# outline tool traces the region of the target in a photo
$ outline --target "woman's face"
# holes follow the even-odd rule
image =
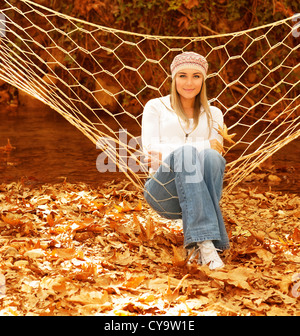
[[[201,90],[203,82],[203,77],[202,73],[194,69],[184,69],[179,71],[176,75],[175,79],[176,87],[177,91],[181,98],[188,99],[193,99],[198,95]]]

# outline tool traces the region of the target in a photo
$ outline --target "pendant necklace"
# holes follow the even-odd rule
[[[181,120],[178,116],[179,123],[185,135],[184,143],[185,141],[185,144],[188,140],[188,136],[193,132],[193,119],[189,119],[189,123],[188,132],[182,124]]]

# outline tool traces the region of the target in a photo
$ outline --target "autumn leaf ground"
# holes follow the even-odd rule
[[[284,194],[268,191],[260,193],[254,189],[240,188],[223,196],[222,203],[223,214],[230,237],[231,249],[221,254],[226,266],[220,271],[210,271],[207,266],[187,265],[185,252],[182,247],[183,237],[180,223],[160,218],[148,208],[141,194],[131,184],[124,181],[114,185],[107,184],[99,188],[92,188],[84,184],[65,183],[30,187],[21,182],[0,185],[0,270],[2,285],[0,295],[0,315],[212,315],[299,315],[300,307],[299,297],[300,261],[300,197],[293,194]]]

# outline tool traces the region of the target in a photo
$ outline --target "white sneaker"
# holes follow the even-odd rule
[[[197,244],[200,252],[200,256],[201,264],[204,265],[208,264],[210,269],[213,270],[218,269],[224,267],[224,264],[219,255],[212,241],[208,240]]]

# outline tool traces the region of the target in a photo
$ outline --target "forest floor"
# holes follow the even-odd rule
[[[221,254],[226,266],[222,270],[211,271],[207,266],[187,265],[185,251],[182,246],[183,235],[180,223],[162,219],[150,210],[139,191],[131,184],[125,181],[115,184],[108,183],[100,188],[93,188],[85,184],[66,183],[31,186],[21,181],[0,185],[0,315],[122,315],[269,315],[299,315],[300,309],[300,222],[299,195],[269,191],[259,192],[252,188],[238,188],[232,193],[223,195],[222,209],[231,244],[231,249]]]

